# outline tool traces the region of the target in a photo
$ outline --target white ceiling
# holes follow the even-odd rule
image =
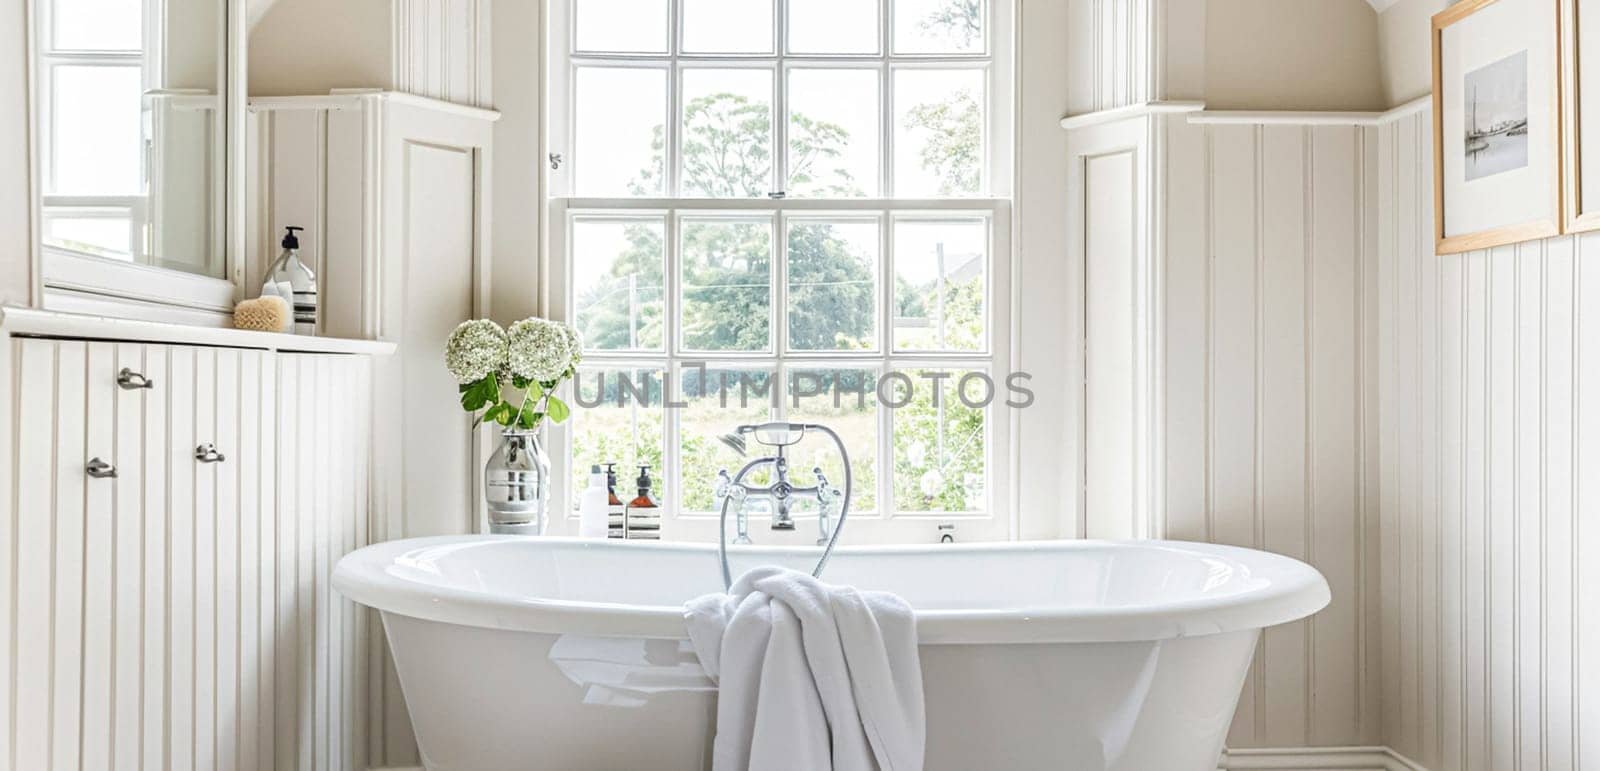
[[[1377,12],[1381,13],[1397,3],[1399,0],[1366,0],[1373,8]]]

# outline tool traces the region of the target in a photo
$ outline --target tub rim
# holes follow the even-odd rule
[[[948,545],[884,545],[840,547],[835,556],[968,552],[991,553],[1131,548],[1181,551],[1247,563],[1254,577],[1266,579],[1268,585],[1229,595],[1138,606],[1084,608],[938,609],[915,612],[920,644],[998,644],[1132,642],[1188,637],[1270,627],[1310,616],[1327,606],[1332,597],[1326,579],[1314,567],[1287,556],[1241,547],[1173,540],[1073,540],[1019,541]],[[411,538],[373,544],[345,555],[335,566],[332,587],[347,598],[383,612],[455,625],[534,633],[688,640],[682,607],[515,597],[406,579],[387,572],[399,556],[421,548],[506,541],[594,548],[703,552],[711,565],[715,544],[675,543],[622,543],[593,539],[478,534]],[[810,554],[814,549],[759,546],[741,548],[741,553]]]

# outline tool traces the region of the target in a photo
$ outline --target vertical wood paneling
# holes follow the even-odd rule
[[[1177,117],[1164,119],[1167,142],[1167,196],[1182,205],[1168,207],[1165,270],[1166,324],[1165,445],[1166,537],[1200,541],[1206,537],[1208,473],[1206,459],[1209,392],[1206,387],[1209,355],[1207,325],[1210,296],[1208,278],[1210,274],[1209,171],[1209,130]]]
[[[1377,442],[1382,387],[1364,388],[1363,377],[1378,377],[1399,353],[1368,310],[1386,309],[1398,299],[1387,271],[1395,268],[1393,234],[1368,214],[1375,199],[1399,200],[1393,179],[1382,179],[1380,158],[1398,148],[1391,132],[1358,128],[1273,125],[1188,125],[1179,117],[1165,125],[1166,258],[1166,535],[1264,548],[1310,561],[1330,579],[1333,603],[1314,620],[1272,628],[1263,635],[1229,735],[1230,747],[1375,744],[1386,721],[1379,718],[1380,660],[1380,626],[1367,621],[1378,600],[1400,612],[1378,567],[1378,481],[1394,449],[1392,441]],[[1413,201],[1418,188],[1414,180],[1401,194]]]
[[[114,633],[116,629],[113,600],[115,590],[114,577],[115,520],[113,506],[114,485],[88,483],[86,478],[84,517],[84,598],[82,728],[82,767],[100,769],[111,767]],[[86,391],[84,422],[86,433],[84,454],[115,463],[115,418],[113,411],[114,389],[88,387]],[[90,343],[87,347],[87,372],[108,373],[113,371],[114,347],[108,343]]]
[[[50,708],[51,768],[76,768],[80,765],[84,610],[83,606],[85,478],[83,471],[86,424],[83,411],[86,397],[86,345],[80,341],[59,343],[56,365],[58,402],[55,437],[55,526],[52,538],[54,551],[52,673]]]
[[[170,418],[173,413],[174,371],[169,349],[159,346],[146,346],[144,354],[144,373],[157,379],[157,389],[144,394],[142,450],[139,455],[144,517],[142,629],[143,633],[141,735],[143,768],[167,768],[170,756],[167,738],[173,724],[170,715],[170,693],[167,682],[169,601],[166,567],[171,549],[169,495],[172,465],[167,446],[172,435]]]
[[[12,694],[14,735],[27,741],[12,741],[12,769],[51,769],[50,751],[52,626],[52,544],[55,514],[55,423],[59,394],[56,384],[56,344],[48,341],[27,340],[10,343],[16,353],[18,370],[16,483],[17,491],[15,582],[13,591],[16,620],[15,671]]]
[[[1257,128],[1249,126],[1214,126],[1212,131],[1212,172],[1213,251],[1210,346],[1213,351],[1209,377],[1211,412],[1208,538],[1218,543],[1259,547],[1258,466],[1258,398],[1257,391],[1259,234]],[[1249,746],[1261,743],[1267,712],[1260,709],[1264,686],[1265,658],[1259,648],[1229,737],[1229,746]]]
[[[1595,236],[1560,237],[1459,255],[1432,256],[1430,204],[1392,205],[1382,193],[1375,209],[1381,232],[1382,271],[1396,280],[1375,311],[1384,354],[1378,377],[1384,468],[1380,475],[1382,582],[1398,596],[1382,605],[1385,743],[1430,769],[1593,771],[1600,768],[1600,698],[1600,675],[1583,653],[1600,649],[1600,627],[1588,601],[1600,591],[1593,555],[1600,543],[1583,515],[1596,507],[1600,460],[1600,409],[1584,403],[1600,374],[1600,314],[1584,312],[1600,300],[1600,271],[1587,266],[1600,255]],[[1405,187],[1412,176],[1429,179],[1427,113],[1378,128],[1381,143],[1393,143],[1393,153],[1380,149],[1380,186]]]
[[[192,581],[195,588],[193,624],[194,640],[193,678],[194,762],[196,768],[209,769],[216,766],[217,650],[218,555],[217,551],[219,463],[195,464]],[[196,350],[194,384],[194,438],[191,444],[216,443],[218,422],[217,398],[220,382],[217,349]],[[225,455],[230,448],[219,447]]]
[[[115,496],[113,525],[115,545],[113,564],[114,586],[114,685],[111,768],[117,771],[140,768],[141,730],[141,711],[143,700],[143,589],[144,565],[143,542],[145,535],[143,421],[147,391],[115,389],[114,393],[114,462],[122,476],[113,487]],[[148,372],[142,346],[130,342],[115,345],[113,372],[124,367],[139,373]]]
[[[1319,127],[1311,130],[1308,233],[1310,254],[1306,288],[1308,325],[1304,367],[1309,375],[1306,392],[1307,508],[1303,524],[1306,556],[1328,579],[1333,597],[1329,607],[1308,622],[1309,638],[1302,654],[1311,667],[1303,687],[1317,698],[1310,700],[1301,737],[1314,745],[1349,743],[1357,731],[1358,672],[1354,670],[1360,605],[1358,572],[1359,562],[1358,454],[1359,442],[1358,326],[1359,292],[1359,131],[1344,127]]]
[[[344,737],[359,720],[356,672],[368,649],[353,605],[333,596],[328,580],[337,558],[365,543],[368,417],[355,394],[368,385],[366,360],[355,357],[276,355],[259,351],[51,340],[8,341],[15,386],[16,509],[6,551],[15,569],[0,572],[4,598],[15,608],[15,653],[4,703],[16,718],[5,723],[0,769],[357,769],[367,761]],[[311,450],[294,458],[298,479],[309,480],[313,493],[282,509],[278,506],[280,413],[294,418],[293,430]],[[146,374],[157,382],[153,390],[122,390],[113,383],[121,366]],[[279,528],[286,514],[293,518],[289,569],[279,570]],[[83,468],[96,455],[118,467],[117,479],[90,479]],[[200,443],[214,443],[227,460],[203,465],[192,455]],[[283,725],[295,728],[287,753],[277,751]],[[278,362],[283,362],[294,391],[280,392]],[[279,671],[290,677],[291,688],[275,688]],[[278,601],[287,600],[296,613],[278,614]],[[293,618],[297,627],[288,635],[279,620]]]
[[[1311,261],[1312,152],[1310,132],[1300,126],[1271,126],[1260,129],[1260,210],[1257,217],[1262,239],[1258,311],[1261,330],[1257,372],[1260,393],[1260,544],[1268,550],[1308,560],[1308,427],[1307,414],[1309,338],[1308,267]],[[1272,709],[1264,711],[1265,733],[1259,741],[1272,746],[1293,746],[1303,741],[1309,713],[1308,624],[1301,622],[1266,630],[1261,651],[1265,691],[1272,697]]]
[[[473,106],[490,106],[490,81],[486,66],[490,36],[486,33],[491,4],[480,0],[403,0],[395,4],[394,82],[397,90]]]
[[[1575,572],[1574,634],[1575,718],[1577,723],[1572,737],[1577,767],[1583,771],[1600,770],[1600,661],[1584,659],[1583,654],[1600,651],[1600,611],[1594,607],[1593,598],[1600,597],[1600,558],[1600,526],[1591,514],[1600,509],[1600,405],[1580,402],[1574,406],[1578,435],[1575,442],[1577,497],[1572,546]],[[1576,268],[1575,394],[1592,394],[1600,383],[1600,269],[1594,266],[1600,258],[1600,244],[1592,234],[1581,238],[1581,249]]]
[[[241,357],[258,355],[220,348],[215,356],[215,424],[212,434],[220,452],[228,456],[228,462],[215,464],[214,526],[214,650],[214,767],[222,771],[236,771],[238,764],[238,698],[240,583],[244,567],[239,560],[238,535],[242,514],[238,495],[239,475],[252,456],[245,455],[239,438]]]
[[[169,727],[166,739],[169,768],[176,770],[194,768],[194,726],[196,709],[194,697],[196,554],[195,531],[197,472],[193,454],[196,443],[195,404],[197,399],[196,348],[174,347],[169,352],[169,442],[167,448],[170,497],[168,504],[168,563],[166,613],[168,647],[166,659]]]

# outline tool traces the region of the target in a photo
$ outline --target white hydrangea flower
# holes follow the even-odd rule
[[[562,377],[572,365],[574,353],[571,336],[565,325],[539,318],[528,318],[512,324],[508,330],[509,342],[509,370],[513,375],[539,382],[549,382]]]
[[[571,366],[575,368],[581,363],[582,359],[583,343],[580,335],[574,326],[562,323],[561,327],[568,338],[568,343],[571,354]]]
[[[472,383],[500,369],[508,360],[508,341],[506,332],[495,322],[485,319],[474,319],[462,323],[450,334],[446,345],[445,356],[447,368],[460,384]]]

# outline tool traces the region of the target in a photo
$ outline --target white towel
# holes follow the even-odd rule
[[[925,714],[914,616],[909,604],[895,595],[827,585],[806,574],[777,567],[761,567],[742,575],[727,594],[705,595],[688,602],[684,611],[692,644],[706,672],[720,686],[712,766],[715,771],[794,769],[914,771],[924,766]]]

